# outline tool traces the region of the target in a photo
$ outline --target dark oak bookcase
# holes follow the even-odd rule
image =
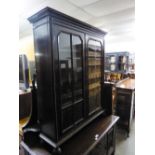
[[[35,55],[37,79],[37,106],[38,122],[40,129],[40,133],[39,135],[41,139],[56,148],[57,148],[100,115],[107,116],[111,114],[110,106],[108,102],[105,102],[104,83],[104,37],[106,33],[94,27],[47,7],[32,16],[28,20],[33,24],[33,28],[35,51]]]

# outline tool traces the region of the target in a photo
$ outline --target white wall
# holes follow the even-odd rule
[[[24,38],[20,38],[19,43],[19,54],[26,54],[29,61],[34,61],[35,58],[34,53],[34,44],[33,35],[28,35],[30,36],[25,36]]]
[[[118,33],[119,34],[114,34],[108,33],[106,37],[105,35],[105,52],[112,52],[127,51],[134,53],[135,51],[135,39],[133,29],[130,29],[130,31],[120,32],[120,34]]]

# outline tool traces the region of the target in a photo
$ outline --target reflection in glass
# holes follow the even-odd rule
[[[78,36],[74,36],[73,34],[72,39],[72,45],[73,59],[73,63],[74,79],[74,98],[77,99],[82,98],[82,83],[83,85],[82,80],[82,43],[79,37]]]
[[[72,94],[71,91],[71,85],[72,79],[71,81],[72,76],[71,63],[71,50],[70,46],[71,48],[70,41],[70,35],[65,33],[60,33],[58,38],[59,40],[59,59],[60,67],[61,87],[61,92],[62,96],[61,94],[62,103],[71,101]]]
[[[60,79],[61,85],[61,96],[62,104],[64,104],[70,102],[70,103],[73,102],[73,94],[74,96],[74,101],[83,98],[82,95],[83,80],[82,79],[82,42],[79,36],[77,36],[65,33],[60,33],[58,38],[59,42],[59,55],[60,71],[60,75],[61,81]]]

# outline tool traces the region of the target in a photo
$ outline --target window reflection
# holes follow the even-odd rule
[[[82,40],[81,42],[80,37],[76,36],[73,35],[72,38],[72,43],[73,59],[73,63],[74,79],[74,97],[75,99],[79,99],[82,98],[82,83],[83,85],[82,80]]]
[[[62,104],[69,103],[67,102],[72,102],[74,97],[74,101],[74,102],[79,99],[83,98],[82,95],[82,89],[83,85],[82,74],[82,42],[79,36],[77,36],[65,33],[60,33],[58,37],[59,58],[60,70],[60,74],[61,92],[61,96]]]
[[[59,37],[59,60],[60,68],[60,72],[61,82],[60,80],[61,86],[61,91],[62,97],[61,95],[63,103],[65,102],[69,102],[70,101],[71,103],[71,96],[72,98],[71,89],[71,81],[72,77],[71,66],[71,50],[70,46],[71,48],[70,41],[70,34],[62,33],[60,33],[58,39]]]

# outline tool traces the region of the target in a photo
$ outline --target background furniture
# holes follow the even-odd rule
[[[130,59],[130,53],[128,52],[113,52],[109,53],[105,53],[105,71],[115,72],[124,73],[125,73],[129,71]]]
[[[119,81],[129,77],[131,78],[135,78],[134,67],[134,54],[127,52],[114,52],[110,53],[105,53],[105,72],[104,77],[105,81],[113,82],[117,83]]]
[[[120,118],[119,122],[117,123],[120,125],[127,131],[128,136],[129,136],[130,130],[130,125],[134,115],[134,111],[135,97],[135,80],[133,79],[126,79],[116,84],[116,103],[115,114],[119,116]]]
[[[19,120],[29,116],[31,112],[32,100],[32,94],[30,90],[28,88],[27,91],[20,90],[19,93]]]

